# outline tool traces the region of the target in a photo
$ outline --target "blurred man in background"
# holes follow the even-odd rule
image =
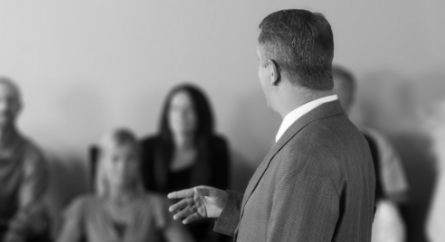
[[[16,84],[8,78],[4,77],[0,77],[0,241],[24,241],[43,227],[44,225],[41,220],[42,208],[42,198],[46,189],[48,178],[47,166],[42,153],[35,145],[21,134],[17,129],[16,124],[18,115],[22,107],[20,92]]]
[[[377,210],[373,227],[372,242],[399,242],[404,241],[405,234],[403,222],[399,214],[397,206],[406,201],[407,199],[408,186],[400,159],[390,144],[384,136],[374,130],[367,128],[362,128],[361,130],[369,144],[373,159],[376,172],[376,202]],[[333,66],[334,91],[338,96],[342,106],[347,113],[349,113],[354,103],[356,90],[356,82],[354,77],[350,71],[338,66]]]

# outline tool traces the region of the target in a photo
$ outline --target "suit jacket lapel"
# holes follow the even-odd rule
[[[272,159],[275,155],[282,147],[288,143],[290,139],[296,135],[300,130],[312,122],[316,120],[336,115],[343,113],[343,110],[338,100],[337,101],[329,102],[321,105],[308,113],[304,115],[291,125],[286,131],[283,135],[268,153],[259,166],[250,180],[248,185],[244,194],[242,206],[241,215],[243,214],[245,205],[261,179],[263,175],[267,169]]]

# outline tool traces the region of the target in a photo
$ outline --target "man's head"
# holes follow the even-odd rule
[[[22,106],[21,101],[20,91],[18,87],[14,81],[6,77],[0,77],[0,127],[7,127],[15,124],[16,119],[20,111]]]
[[[303,10],[284,10],[273,13],[264,18],[259,27],[261,32],[258,38],[258,44],[257,51],[260,63],[259,70],[259,77],[269,105],[274,110],[274,88],[284,82],[289,82],[291,86],[315,92],[332,90],[333,86],[331,69],[334,52],[333,34],[330,25],[323,15]]]
[[[353,104],[355,96],[356,83],[354,77],[351,72],[344,68],[335,65],[332,69],[333,78],[334,82],[334,91],[338,96],[341,104],[343,108],[346,112],[349,112]]]

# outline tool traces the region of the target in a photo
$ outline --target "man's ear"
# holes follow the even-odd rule
[[[271,84],[275,86],[278,85],[279,81],[281,80],[280,75],[279,69],[277,64],[274,60],[270,59],[268,60],[269,64],[270,68],[271,68],[270,72],[271,76]]]

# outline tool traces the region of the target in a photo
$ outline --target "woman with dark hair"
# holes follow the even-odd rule
[[[144,185],[146,189],[166,194],[170,192],[179,190],[198,185],[208,185],[223,189],[228,189],[229,173],[229,159],[227,143],[224,138],[215,134],[214,129],[214,120],[208,100],[202,91],[194,85],[188,84],[182,84],[172,89],[166,99],[162,112],[158,134],[143,139],[141,143],[143,152],[142,163],[142,169]],[[188,225],[188,226],[196,241],[216,241],[220,238],[212,232],[212,225],[210,221]]]

